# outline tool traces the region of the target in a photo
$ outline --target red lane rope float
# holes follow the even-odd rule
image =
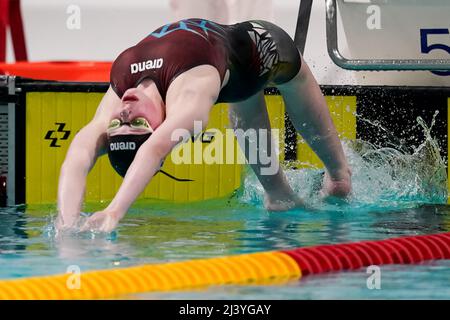
[[[354,243],[330,245],[325,245],[288,250],[281,251],[294,259],[298,264],[304,276],[310,274],[315,274],[332,271],[339,271],[359,268],[371,265],[396,264],[406,264],[415,263],[426,260],[439,259],[450,259],[450,233],[444,233],[440,234],[403,237],[391,239],[375,241],[367,241]]]
[[[350,270],[372,265],[395,264],[406,264],[435,259],[450,259],[450,232],[441,234],[405,237],[376,241],[368,241],[353,243],[308,247],[291,250],[268,252],[159,264],[147,265],[118,269],[85,272],[81,276],[82,287],[78,290],[70,290],[67,285],[70,274],[7,280],[0,280],[0,299],[103,299],[143,292],[157,291],[184,290],[216,285],[257,284],[271,284],[283,282],[292,279],[299,279],[302,275],[315,274],[333,271]]]

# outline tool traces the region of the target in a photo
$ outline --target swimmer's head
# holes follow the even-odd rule
[[[150,97],[146,95],[144,86],[141,84],[136,88],[132,88],[126,91],[122,98],[122,104],[118,110],[112,116],[107,131],[107,137],[108,143],[107,147],[110,163],[118,174],[124,177],[136,154],[141,145],[150,137],[154,130],[162,123],[164,115],[164,107],[156,105]]]

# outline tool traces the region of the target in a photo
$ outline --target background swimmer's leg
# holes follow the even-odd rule
[[[285,102],[286,109],[296,129],[302,136],[308,144],[323,162],[327,170],[324,181],[323,191],[325,195],[344,197],[350,193],[351,189],[351,173],[338,136],[330,115],[327,105],[320,88],[305,61],[302,61],[302,65],[300,71],[293,79],[286,83],[277,86],[282,94]]]
[[[256,147],[257,163],[249,163],[264,188],[266,192],[265,203],[266,208],[273,211],[280,211],[303,205],[302,201],[298,198],[289,185],[285,175],[278,162],[278,158],[274,150],[272,150],[270,124],[263,91],[262,91],[242,102],[230,104],[230,121],[234,129],[241,129],[248,132],[253,128],[257,133],[261,129],[266,129],[268,133],[266,136],[267,141],[259,141],[263,138],[256,133],[257,141],[250,141],[246,137],[246,146],[241,145],[247,159],[249,160],[251,148],[249,144]],[[275,174],[267,175],[261,173],[261,168],[268,167],[261,164],[260,153],[266,151],[270,156],[272,161],[271,166],[276,166],[277,169]],[[241,143],[243,139],[238,139]]]

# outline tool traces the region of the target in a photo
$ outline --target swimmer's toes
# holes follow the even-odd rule
[[[267,210],[271,212],[281,212],[288,211],[294,209],[306,209],[306,207],[305,203],[302,199],[297,196],[293,197],[292,199],[286,200],[275,200],[273,201],[269,200],[267,196],[265,198],[264,205]]]
[[[351,191],[351,186],[347,183],[334,182],[326,188],[322,189],[320,193],[322,200],[328,203],[332,204],[341,205],[349,203],[349,198]]]
[[[334,205],[345,205],[349,203],[349,198],[347,197],[340,197],[328,195],[329,196],[325,196],[321,199],[325,202]]]

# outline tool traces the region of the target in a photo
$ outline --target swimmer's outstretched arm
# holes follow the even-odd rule
[[[114,109],[114,105],[120,105],[120,100],[110,87],[101,101],[94,117],[91,122],[81,129],[74,138],[70,146],[60,172],[58,191],[58,208],[57,229],[63,229],[73,227],[79,217],[83,201],[88,173],[94,165],[98,156],[105,153],[106,139],[106,132],[111,111]]]
[[[106,209],[96,213],[87,220],[83,230],[96,230],[104,232],[109,232],[113,230],[124,216],[132,204],[143,191],[152,178],[159,169],[162,161],[180,141],[178,133],[174,135],[176,130],[183,129],[188,131],[192,134],[194,130],[194,121],[201,121],[203,129],[206,127],[210,111],[216,100],[220,89],[220,77],[216,69],[210,66],[199,66],[173,80],[166,98],[166,118],[150,137],[139,149],[125,176],[123,181],[115,197]]]

